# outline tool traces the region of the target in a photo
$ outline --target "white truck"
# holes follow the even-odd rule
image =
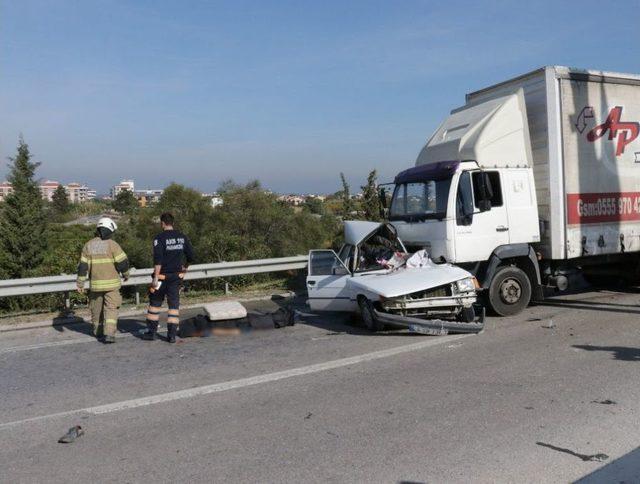
[[[499,315],[517,314],[533,300],[542,300],[544,286],[566,290],[571,275],[581,271],[586,277],[610,276],[632,280],[638,273],[640,248],[640,77],[636,75],[549,66],[466,95],[466,105],[452,111],[420,151],[414,167],[397,174],[391,197],[380,195],[388,201],[388,217],[409,250],[427,249],[433,260],[455,264],[477,276],[488,305]]]

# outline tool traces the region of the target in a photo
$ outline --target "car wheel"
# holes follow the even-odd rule
[[[489,292],[489,304],[492,310],[497,314],[501,316],[508,316],[517,314],[526,308],[530,302],[532,290],[530,281],[526,274],[520,269],[516,267],[510,266],[501,269],[495,274],[490,285]]]
[[[368,299],[364,297],[360,297],[358,300],[360,311],[361,318],[366,328],[372,332],[376,332],[381,330],[385,327],[378,319],[375,314],[372,303]]]

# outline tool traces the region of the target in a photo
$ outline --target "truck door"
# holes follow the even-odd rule
[[[478,184],[481,171],[465,171],[460,174],[456,195],[455,246],[456,262],[460,263],[487,260],[497,246],[509,244],[509,224],[502,189],[502,185],[499,172],[488,170],[493,195],[490,210],[479,212]]]
[[[314,250],[309,253],[307,284],[308,294],[308,301],[310,309],[316,311],[350,311],[355,309],[355,302],[351,300],[351,296],[346,287],[347,280],[352,276],[347,268],[333,250]]]

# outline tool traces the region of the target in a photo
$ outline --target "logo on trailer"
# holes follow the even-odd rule
[[[610,110],[605,121],[587,132],[586,137],[587,141],[594,142],[606,135],[609,141],[615,141],[616,150],[614,155],[619,156],[624,154],[626,146],[638,138],[640,131],[640,123],[632,121],[622,121],[623,106],[616,106]],[[577,118],[575,125],[580,134],[584,132],[587,126],[587,118],[594,118],[594,111],[591,105],[583,108]]]

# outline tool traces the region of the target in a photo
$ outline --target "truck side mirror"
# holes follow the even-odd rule
[[[478,201],[478,208],[480,212],[485,212],[491,210],[491,201],[488,199],[482,199]]]
[[[385,209],[387,208],[387,202],[386,189],[384,188],[380,188],[378,193],[381,207]]]
[[[491,201],[494,195],[492,186],[490,178],[488,173],[484,172],[480,172],[480,174],[477,178],[478,182],[476,188],[478,190],[477,203],[478,208],[481,212],[485,212],[491,210]]]

